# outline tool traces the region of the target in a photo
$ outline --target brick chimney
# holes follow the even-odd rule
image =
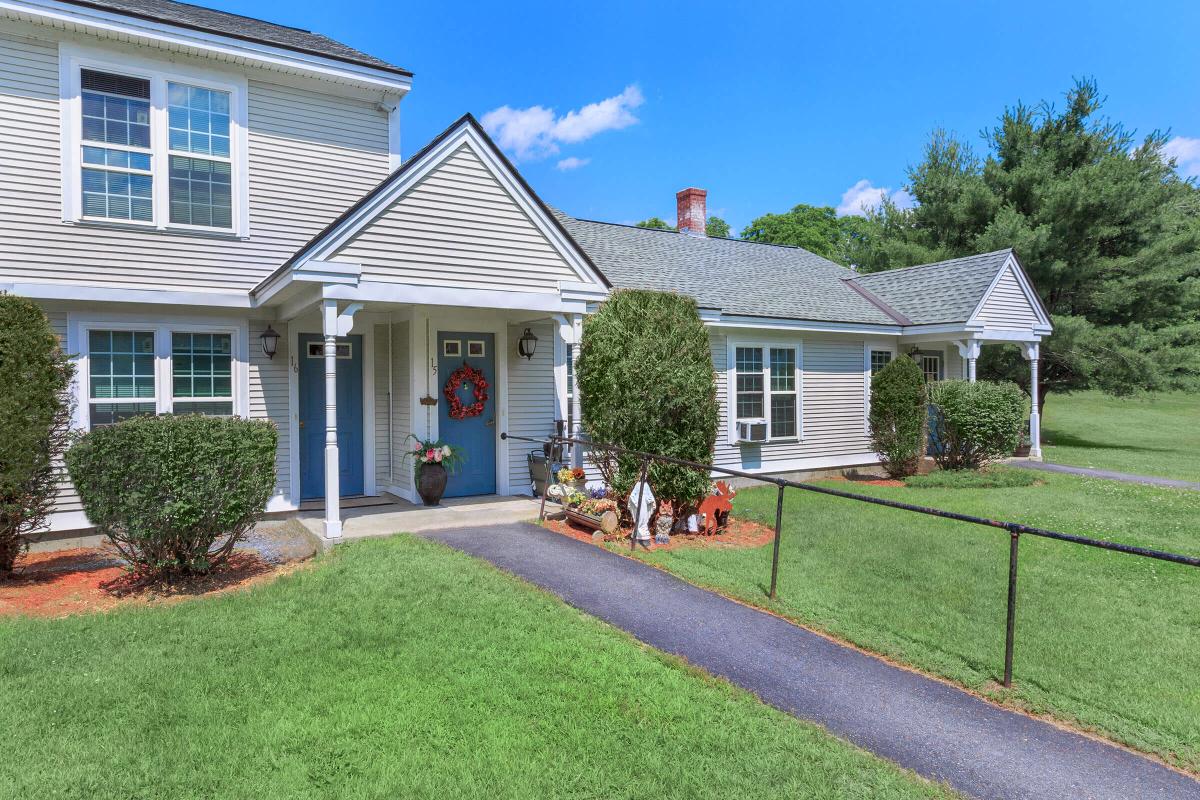
[[[677,227],[680,232],[696,236],[706,236],[706,190],[697,188],[686,188],[677,193]]]

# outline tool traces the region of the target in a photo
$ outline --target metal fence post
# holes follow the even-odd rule
[[[769,594],[769,599],[776,600],[776,591],[781,535],[782,518],[785,486],[781,483],[778,488],[773,549],[772,567]]]
[[[1007,608],[1006,636],[1003,685],[1009,689],[1012,684],[1012,669],[1014,641],[1019,541],[1020,533],[1016,530],[1010,530],[1010,547]]]
[[[648,459],[643,457],[641,463],[636,512],[633,516],[633,531],[631,535],[631,553],[636,549],[638,527],[641,511],[641,507],[647,475],[648,467]]]
[[[546,483],[542,493],[539,515],[539,522],[544,522],[545,518],[545,507],[548,491],[552,483],[552,457],[554,453],[556,437],[552,436],[550,439],[549,452],[546,453]]]

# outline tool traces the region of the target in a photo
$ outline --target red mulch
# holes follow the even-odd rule
[[[670,543],[665,545],[650,543],[649,550],[671,550],[688,547],[719,547],[748,548],[759,547],[772,541],[774,534],[773,528],[745,519],[731,518],[726,530],[714,536],[707,536],[699,534],[672,534]],[[548,529],[581,541],[602,545],[607,541],[628,543],[630,531],[625,529],[602,538],[593,539],[593,530],[580,527],[564,519],[545,519],[544,526]]]
[[[859,483],[876,486],[893,487],[904,487],[906,484],[902,481],[893,479],[875,478],[852,478],[844,476],[838,476],[834,477],[824,478],[821,480],[839,481],[843,481],[855,483]]]
[[[80,548],[46,553],[28,553],[19,558],[11,578],[0,579],[0,616],[62,616],[74,613],[106,610],[120,604],[162,601],[170,598],[218,593],[249,584],[292,569],[294,565],[273,566],[249,552],[235,552],[226,563],[211,574],[179,582],[149,584],[128,572],[111,551],[98,548]]]

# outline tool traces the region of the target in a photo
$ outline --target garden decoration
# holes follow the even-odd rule
[[[630,490],[628,509],[634,521],[635,529],[633,537],[636,541],[646,546],[651,537],[649,525],[650,517],[655,509],[657,504],[654,494],[648,482],[640,479]]]
[[[414,435],[410,435],[414,442],[414,448],[407,454],[414,458],[415,464],[417,491],[425,506],[437,506],[443,496],[448,479],[448,472],[454,471],[465,458],[460,448],[453,448],[444,442],[431,440],[422,440]]]
[[[726,528],[732,508],[731,500],[736,496],[736,492],[725,481],[719,481],[714,484],[712,492],[701,502],[698,512],[702,521],[704,535],[715,535]]]
[[[448,416],[452,419],[461,420],[481,415],[489,396],[488,391],[490,385],[481,371],[474,368],[464,361],[463,365],[454,371],[449,377],[443,389],[443,394],[449,404]],[[468,405],[463,403],[457,392],[466,383],[471,383],[474,402]]]

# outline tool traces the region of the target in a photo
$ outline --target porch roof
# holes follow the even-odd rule
[[[1000,271],[1013,255],[1012,248],[927,264],[854,276],[853,281],[906,317],[914,325],[969,321]]]

